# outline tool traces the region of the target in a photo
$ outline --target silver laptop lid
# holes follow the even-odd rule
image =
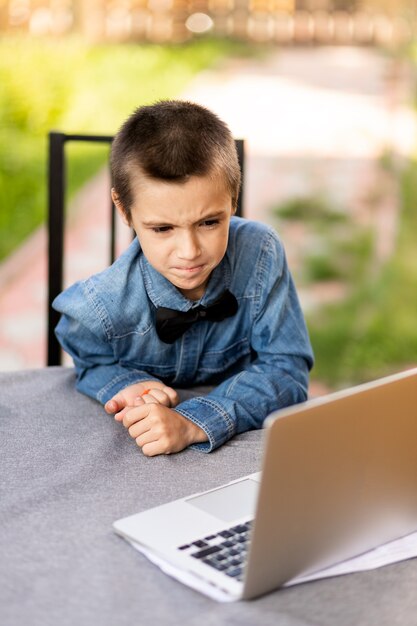
[[[385,542],[417,530],[417,368],[281,411],[270,417],[261,483],[243,594],[246,599],[271,590],[297,575],[316,570],[358,554]]]

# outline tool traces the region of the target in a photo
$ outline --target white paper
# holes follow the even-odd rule
[[[337,576],[355,572],[375,569],[389,564],[417,557],[417,532],[411,534],[378,547],[361,555],[309,575],[297,577],[287,582],[284,586],[290,586],[318,579]],[[130,541],[133,547],[142,553],[151,561],[167,574],[188,586],[219,602],[231,602],[237,600],[228,594],[193,575],[171,564],[136,542]]]
[[[298,577],[288,582],[285,586],[289,586],[313,580],[347,574],[350,573],[375,569],[390,564],[416,557],[417,555],[417,532],[411,534],[378,547],[361,555],[314,573],[310,575]]]

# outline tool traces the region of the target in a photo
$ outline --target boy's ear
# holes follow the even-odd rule
[[[129,219],[128,219],[125,211],[117,193],[113,187],[111,190],[111,197],[114,204],[124,224],[125,224],[130,227],[131,225]]]

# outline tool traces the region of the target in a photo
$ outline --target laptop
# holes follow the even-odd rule
[[[297,577],[306,575],[365,552],[377,546],[417,530],[417,368],[274,412],[266,420],[262,470],[206,492],[192,495],[116,521],[113,526],[116,532],[143,549],[146,554],[220,590],[232,599],[251,599],[275,589]]]

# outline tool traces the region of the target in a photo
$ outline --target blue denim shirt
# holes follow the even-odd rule
[[[191,301],[148,263],[137,240],[106,270],[70,287],[56,298],[53,307],[62,314],[56,333],[61,345],[73,358],[77,371],[77,389],[104,404],[125,386],[148,379],[157,379],[174,388],[184,388],[200,385],[216,385],[208,395],[195,397],[178,404],[175,410],[195,423],[207,433],[208,442],[192,446],[209,452],[236,434],[247,430],[261,427],[266,417],[274,410],[303,401],[307,398],[308,372],[313,363],[312,349],[294,285],[287,265],[283,247],[276,233],[264,224],[232,217],[227,250],[221,262],[212,273],[206,291],[199,302]],[[157,335],[154,323],[155,307],[163,306],[184,311],[200,304],[209,306],[225,289],[229,289],[238,300],[238,313],[220,322],[198,321],[172,344],[163,343]]]

